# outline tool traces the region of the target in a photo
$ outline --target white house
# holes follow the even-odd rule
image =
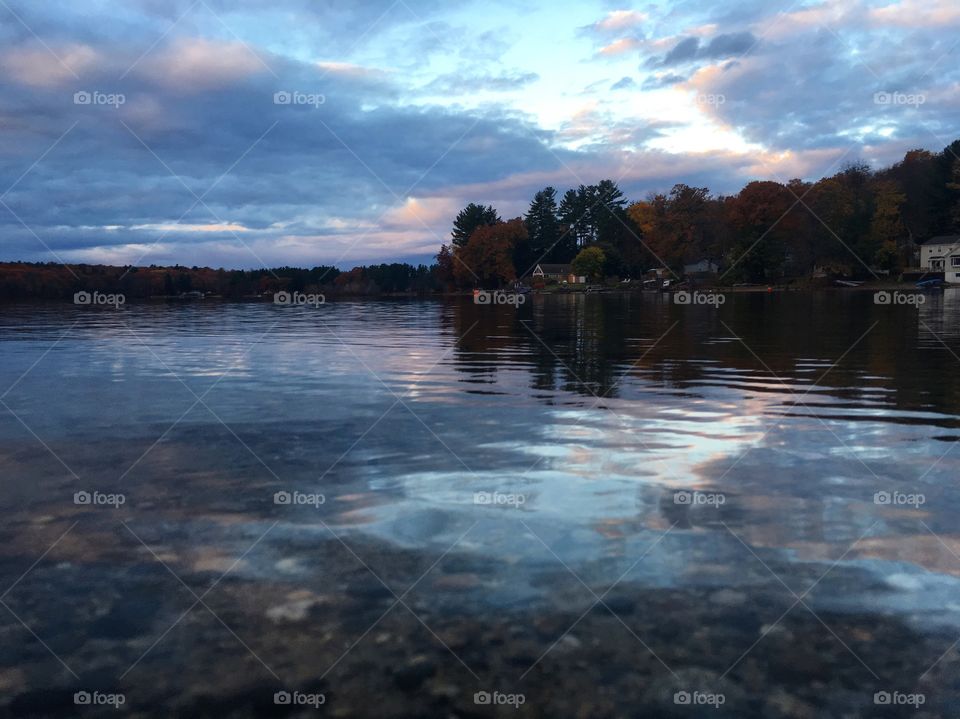
[[[684,267],[684,274],[688,275],[697,274],[717,274],[719,270],[718,264],[708,259],[703,259],[698,262],[691,264],[686,264]]]
[[[920,268],[936,272],[943,272],[945,282],[960,283],[960,234],[951,236],[940,236],[932,238],[920,246]]]
[[[574,275],[571,265],[563,264],[538,264],[531,274],[532,277],[547,280],[552,280],[557,282],[582,283],[586,283],[586,277]]]

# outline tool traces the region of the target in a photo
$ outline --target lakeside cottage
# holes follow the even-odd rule
[[[587,278],[575,275],[571,265],[567,264],[538,264],[531,274],[531,277],[548,281],[554,281],[559,283],[566,282],[570,284],[585,283]]]
[[[930,238],[920,246],[920,267],[925,270],[944,273],[944,282],[960,283],[960,235],[947,235]]]
[[[719,268],[718,264],[708,259],[703,259],[695,263],[684,265],[684,275],[714,275],[719,272]]]

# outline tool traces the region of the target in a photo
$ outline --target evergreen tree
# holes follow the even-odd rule
[[[527,245],[529,257],[521,256],[516,257],[517,270],[522,276],[538,262],[564,261],[569,258],[556,259],[559,253],[558,246],[561,240],[562,230],[558,216],[559,212],[556,199],[556,190],[552,187],[548,187],[536,193],[525,219],[529,239]]]
[[[500,222],[500,218],[496,210],[491,206],[486,207],[471,202],[458,214],[454,222],[452,234],[452,244],[456,247],[464,247],[475,230],[482,226],[490,226]]]

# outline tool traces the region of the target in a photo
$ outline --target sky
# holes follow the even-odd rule
[[[522,215],[536,191],[548,185],[563,190],[610,177],[635,201],[683,182],[731,195],[750,180],[820,179],[857,160],[878,167],[894,163],[910,148],[941,150],[960,135],[960,2],[953,0],[740,1],[684,0],[628,4],[598,0],[462,0],[84,0],[0,0],[0,260],[244,268],[428,261],[449,238],[452,219],[468,201],[494,205],[504,218]]]

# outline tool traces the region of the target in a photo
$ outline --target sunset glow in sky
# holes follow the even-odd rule
[[[448,237],[453,215],[469,201],[492,203],[505,218],[522,214],[535,191],[549,184],[562,190],[610,177],[634,200],[682,181],[730,194],[751,179],[817,179],[858,158],[876,166],[893,163],[912,147],[939,150],[960,136],[960,8],[956,0],[685,1],[617,5],[603,0],[451,3],[438,0],[95,0],[88,2],[1,0],[0,13],[0,260],[206,265],[236,267],[426,261]]]

